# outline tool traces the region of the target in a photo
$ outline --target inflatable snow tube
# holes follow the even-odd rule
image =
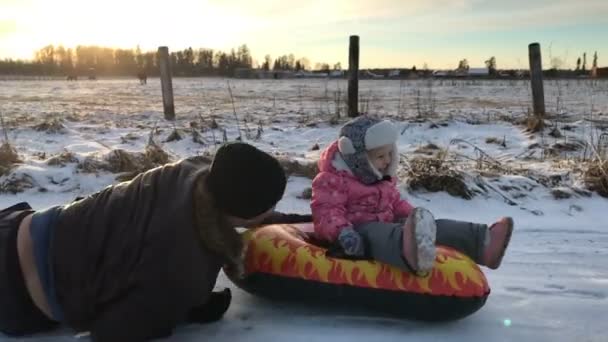
[[[288,300],[306,303],[340,305],[359,308],[395,317],[429,321],[440,321],[460,319],[474,313],[484,305],[490,291],[485,275],[470,258],[450,248],[439,246],[434,267],[428,275],[419,277],[399,269],[376,261],[339,259],[326,256],[325,249],[311,243],[306,234],[312,231],[312,224],[293,224],[289,225],[269,225],[246,231],[242,234],[246,249],[245,274],[243,278],[230,278],[239,287],[252,294],[276,300]]]

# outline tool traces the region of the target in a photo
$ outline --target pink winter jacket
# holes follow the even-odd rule
[[[311,205],[315,234],[321,239],[332,242],[336,240],[340,232],[343,228],[362,223],[373,222],[393,222],[399,218],[407,217],[413,208],[411,204],[401,198],[394,177],[389,181],[381,181],[372,185],[366,185],[360,182],[352,173],[340,155],[337,142],[334,142],[323,151],[318,164],[320,172],[312,182],[312,200]]]

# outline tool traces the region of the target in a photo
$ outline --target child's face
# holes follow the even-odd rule
[[[389,165],[391,164],[393,147],[392,145],[386,145],[367,151],[368,158],[374,167],[382,174],[386,174]]]

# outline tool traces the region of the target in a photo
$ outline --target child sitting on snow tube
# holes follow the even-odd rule
[[[503,217],[489,227],[483,224],[442,219],[436,220],[430,212],[422,208],[415,208],[405,200],[401,199],[396,184],[395,175],[399,160],[396,142],[398,137],[397,129],[392,123],[365,116],[361,116],[345,124],[341,129],[338,140],[334,142],[323,151],[318,164],[320,172],[313,181],[311,207],[316,237],[339,247],[332,252],[338,257],[341,252],[345,257],[358,258],[371,258],[414,273],[426,273],[432,269],[436,257],[435,244],[451,247],[467,255],[478,264],[494,269],[499,268],[513,229],[513,220],[509,217]]]

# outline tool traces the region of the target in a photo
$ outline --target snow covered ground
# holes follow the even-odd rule
[[[608,341],[604,320],[608,317],[608,215],[608,200],[588,191],[578,170],[593,151],[583,148],[582,141],[602,147],[600,136],[608,127],[608,81],[548,81],[545,85],[548,111],[558,114],[549,121],[561,134],[554,136],[525,133],[515,122],[526,114],[530,106],[528,82],[522,81],[392,81],[361,81],[361,108],[370,113],[393,118],[403,131],[398,144],[402,153],[402,192],[413,204],[429,208],[438,217],[490,223],[501,215],[514,216],[517,229],[502,267],[496,271],[485,271],[493,291],[484,307],[475,314],[458,322],[430,324],[375,317],[343,309],[330,310],[312,307],[288,307],[257,298],[234,287],[222,274],[216,286],[233,288],[233,303],[223,321],[205,326],[192,325],[178,329],[171,341],[266,341],[270,339],[296,341],[499,341]],[[119,149],[134,153],[143,152],[154,129],[153,140],[174,159],[212,152],[216,143],[242,135],[244,139],[271,153],[300,160],[315,160],[319,152],[310,148],[317,143],[321,149],[336,137],[340,125],[329,124],[338,106],[343,116],[346,82],[333,80],[229,80],[239,121],[237,126],[226,79],[174,79],[177,120],[173,123],[163,120],[159,80],[151,79],[146,87],[134,80],[66,81],[0,81],[0,109],[10,143],[16,148],[22,162],[0,179],[0,208],[25,200],[38,209],[65,202],[117,182],[116,175],[103,166]],[[431,143],[447,151],[448,163],[465,175],[466,184],[478,192],[470,201],[441,192],[408,191],[406,174],[413,157]],[[292,175],[285,197],[279,204],[279,210],[309,213],[308,201],[297,198],[312,180]],[[68,341],[74,339],[68,330],[35,338],[50,341]],[[182,135],[183,140],[165,141],[175,129]]]

